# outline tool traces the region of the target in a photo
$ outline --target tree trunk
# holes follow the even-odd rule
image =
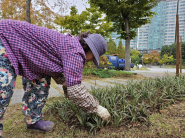
[[[129,26],[128,19],[129,18],[125,19],[126,25],[126,30],[127,38],[125,44],[125,69],[126,71],[130,71],[130,40],[131,40],[129,32]]]
[[[26,18],[27,22],[31,23],[30,12],[30,6],[31,0],[26,0]]]

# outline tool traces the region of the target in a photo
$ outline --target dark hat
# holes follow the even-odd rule
[[[95,58],[93,61],[98,68],[99,64],[99,57],[104,54],[107,50],[107,43],[103,37],[99,34],[88,34],[88,37],[84,38],[83,38],[86,43],[87,43],[93,54]],[[88,31],[87,33],[89,33]]]

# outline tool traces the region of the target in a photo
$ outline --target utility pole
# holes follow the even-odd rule
[[[180,73],[182,73],[182,52],[181,48],[182,44],[182,37],[180,37]]]
[[[177,8],[176,21],[176,76],[179,76],[179,21],[178,10],[179,0],[177,2]]]

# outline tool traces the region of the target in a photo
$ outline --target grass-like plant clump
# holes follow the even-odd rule
[[[87,75],[91,74],[97,76],[101,78],[106,78],[117,77],[121,77],[127,75],[131,75],[131,73],[129,72],[123,71],[119,70],[121,71],[117,70],[103,69],[98,69],[88,68],[84,68],[83,71],[83,75]]]
[[[70,101],[63,97],[59,100],[55,102],[51,105],[48,105],[50,114],[64,122],[69,125],[77,127],[81,127],[80,126],[88,128],[89,131],[96,130],[107,125],[117,126],[118,127],[124,125],[126,126],[131,125],[135,122],[147,122],[148,116],[154,112],[158,112],[160,108],[164,107],[170,104],[174,103],[179,100],[185,96],[185,86],[184,84],[185,80],[185,76],[175,77],[166,76],[162,78],[149,79],[145,79],[140,81],[128,81],[127,85],[119,84],[118,83],[113,87],[99,88],[95,89],[94,87],[90,93],[99,101],[99,104],[107,108],[110,113],[112,117],[110,121],[106,123],[100,118],[94,114],[87,114],[80,109]]]

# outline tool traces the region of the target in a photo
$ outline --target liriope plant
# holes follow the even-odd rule
[[[127,85],[116,83],[114,87],[96,88],[94,87],[90,92],[99,102],[99,104],[107,108],[110,113],[112,117],[110,121],[106,123],[100,118],[94,114],[87,114],[67,99],[61,98],[60,102],[55,103],[47,108],[56,109],[51,111],[56,111],[61,117],[66,122],[70,120],[72,113],[77,118],[78,122],[81,126],[89,127],[91,132],[94,129],[99,129],[107,125],[114,125],[118,127],[122,125],[126,125],[130,122],[139,121],[147,121],[148,115],[153,111],[158,111],[154,110],[168,104],[175,103],[176,100],[185,96],[185,76],[175,77],[169,76],[165,76],[161,78],[150,79],[146,79],[139,81],[127,81]]]

